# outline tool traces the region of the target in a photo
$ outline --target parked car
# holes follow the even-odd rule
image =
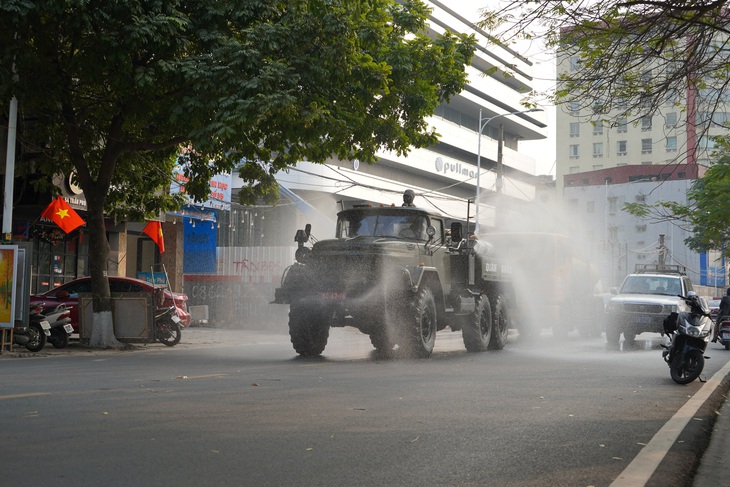
[[[636,335],[647,332],[662,333],[664,320],[670,313],[680,311],[686,308],[685,302],[679,295],[686,296],[693,288],[691,281],[680,266],[660,266],[644,265],[625,278],[620,289],[611,291],[613,295],[606,306],[606,339],[609,346],[617,346],[622,332],[626,342],[633,342]]]
[[[183,293],[172,293],[165,287],[156,286],[146,281],[128,277],[113,276],[108,278],[111,293],[149,293],[163,296],[162,303],[156,302],[157,307],[169,307],[175,305],[181,326],[189,326],[191,318],[187,305],[187,295]],[[30,295],[30,305],[40,304],[43,309],[53,308],[63,302],[71,310],[70,319],[75,333],[79,333],[78,300],[78,293],[91,292],[91,282],[90,277],[83,277],[68,282],[44,293]]]

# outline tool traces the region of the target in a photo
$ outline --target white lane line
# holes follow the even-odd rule
[[[687,424],[695,415],[699,409],[716,389],[730,372],[730,361],[724,367],[714,374],[680,410],[664,425],[611,485],[611,487],[631,487],[644,486],[656,470]]]

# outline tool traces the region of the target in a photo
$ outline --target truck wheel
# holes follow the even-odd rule
[[[467,351],[472,352],[481,352],[487,350],[492,333],[492,315],[490,303],[487,296],[483,295],[479,298],[471,320],[462,328],[462,337]]]
[[[492,350],[500,350],[504,348],[507,340],[509,328],[509,321],[507,311],[502,297],[498,295],[492,310],[493,320],[493,328],[488,348]]]
[[[377,351],[383,352],[387,352],[391,351],[394,347],[394,341],[391,339],[387,330],[380,330],[369,334],[370,339],[373,346]]]
[[[309,307],[300,305],[291,305],[289,316],[289,329],[291,341],[296,352],[303,356],[317,356],[321,354],[325,348],[329,334],[329,324],[323,323],[322,315]]]
[[[412,304],[412,316],[410,326],[406,326],[403,344],[408,354],[418,358],[426,358],[430,356],[434,347],[437,328],[437,317],[435,301],[432,291],[427,288],[423,288],[420,292],[417,298]]]

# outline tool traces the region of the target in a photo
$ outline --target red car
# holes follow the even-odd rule
[[[140,293],[144,292],[153,294],[162,292],[164,296],[161,307],[169,307],[175,305],[181,326],[189,326],[191,317],[187,307],[187,295],[183,293],[172,293],[165,287],[153,286],[150,282],[128,277],[113,276],[108,278],[111,293]],[[82,277],[66,283],[56,288],[40,294],[31,294],[30,299],[30,305],[40,304],[44,310],[64,303],[71,310],[70,317],[75,334],[79,332],[78,303],[78,293],[91,292],[91,282],[90,277]]]

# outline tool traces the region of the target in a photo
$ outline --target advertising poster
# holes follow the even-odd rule
[[[18,247],[14,245],[0,245],[0,327],[11,328],[14,326],[15,307],[16,299],[16,292],[17,258]]]

